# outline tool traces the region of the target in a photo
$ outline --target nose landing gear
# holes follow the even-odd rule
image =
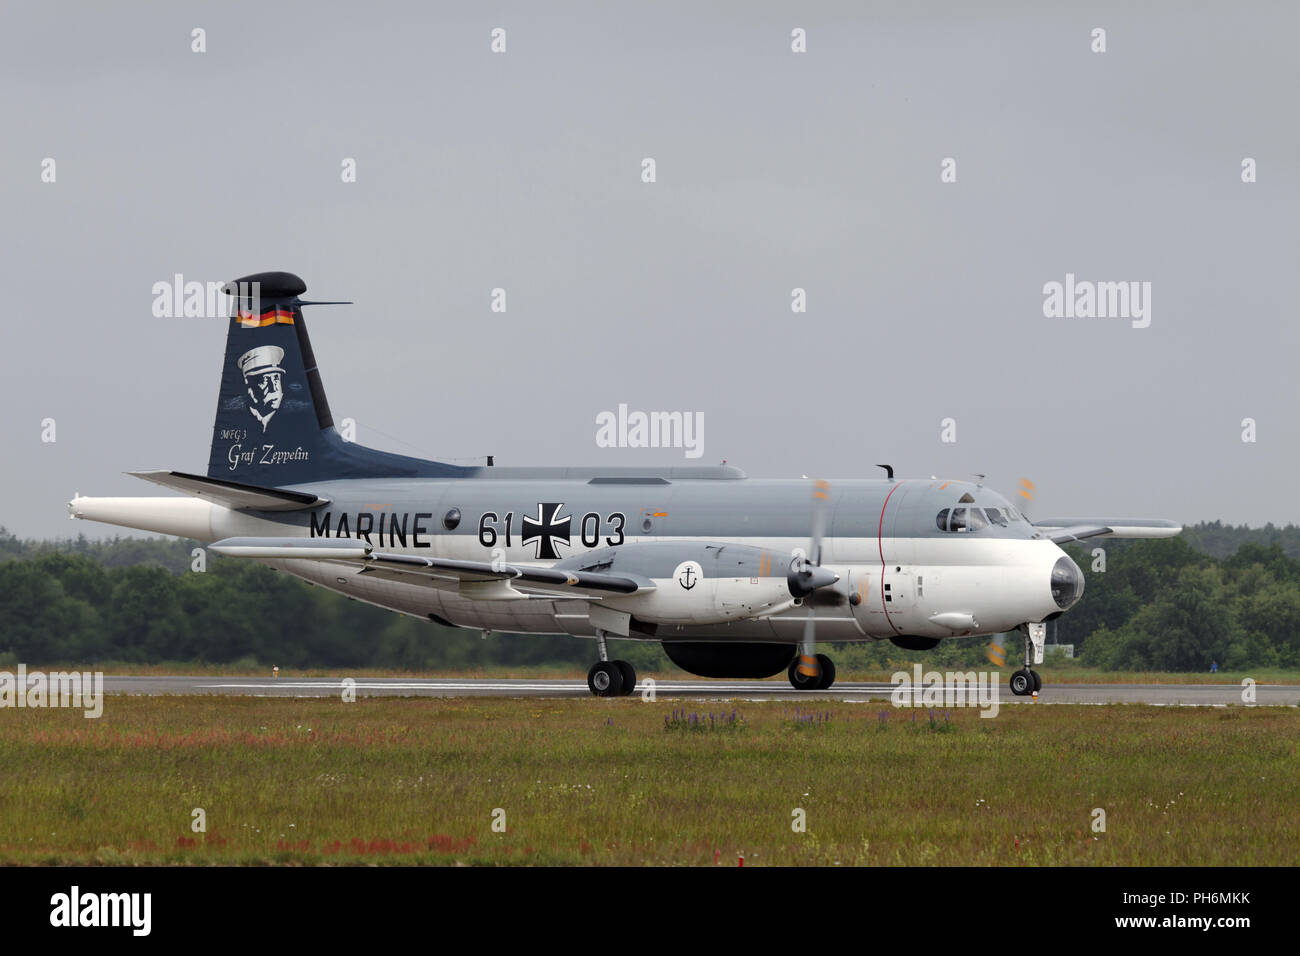
[[[1015,696],[1035,695],[1041,690],[1042,682],[1037,672],[1031,669],[1031,664],[1041,664],[1044,656],[1044,644],[1046,633],[1046,623],[1030,623],[1020,625],[1019,629],[1024,636],[1025,658],[1025,666],[1010,677],[1010,689]]]

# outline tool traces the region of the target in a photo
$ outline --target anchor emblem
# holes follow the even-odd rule
[[[682,574],[678,579],[680,585],[684,589],[689,591],[695,587],[698,582],[693,578],[694,572],[692,566],[688,564],[685,568]]]

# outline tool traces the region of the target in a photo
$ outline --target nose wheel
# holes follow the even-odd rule
[[[1015,672],[1010,679],[1010,687],[1013,694],[1017,696],[1027,696],[1037,693],[1041,688],[1042,684],[1040,675],[1035,671],[1024,668]]]

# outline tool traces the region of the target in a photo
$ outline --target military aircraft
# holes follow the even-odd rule
[[[1072,518],[1030,521],[1016,506],[978,481],[896,479],[889,465],[884,479],[749,479],[735,466],[603,467],[468,467],[388,453],[348,442],[335,426],[305,324],[305,282],[291,273],[267,271],[227,283],[232,306],[207,472],[149,471],[131,473],[183,496],[114,498],[77,496],[68,504],[73,517],[197,539],[219,554],[255,560],[352,598],[450,626],[594,638],[598,653],[587,680],[595,696],[630,695],[638,678],[628,662],[610,659],[607,637],[660,641],[671,660],[691,674],[719,678],[766,678],[784,671],[795,689],[826,689],[835,682],[834,664],[813,642],[889,640],[907,650],[929,650],[945,639],[1022,632],[1026,663],[1009,681],[1016,695],[1036,693],[1046,625],[1081,599],[1084,575],[1059,544],[1094,537],[1161,537],[1179,534],[1180,525],[1157,519]]]

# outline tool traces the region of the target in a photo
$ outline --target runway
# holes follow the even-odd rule
[[[1004,683],[999,690],[1000,703],[1101,705],[1106,704],[1144,704],[1160,706],[1223,706],[1244,704],[1240,684],[1061,684],[1045,686],[1037,699],[1014,697]],[[345,680],[340,678],[152,676],[104,676],[105,693],[155,696],[209,694],[255,696],[312,697],[341,696]],[[370,677],[356,680],[353,689],[357,697],[378,696],[537,698],[585,698],[591,696],[584,679],[427,679]],[[887,683],[838,683],[827,691],[795,691],[785,680],[667,680],[654,682],[656,699],[833,701],[862,702],[888,699],[894,686]],[[1258,685],[1254,688],[1256,705],[1300,707],[1300,685]],[[638,681],[638,694],[642,694],[648,682]]]

